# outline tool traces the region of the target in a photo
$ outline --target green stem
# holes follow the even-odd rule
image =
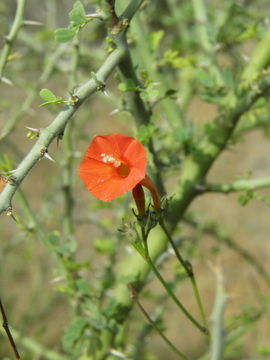
[[[223,285],[222,275],[219,269],[216,270],[217,280],[217,287],[214,307],[212,315],[212,338],[210,354],[210,360],[218,360],[223,358],[224,348],[225,333],[224,328],[225,308],[228,301],[228,296],[225,292]]]
[[[215,192],[227,194],[233,192],[244,191],[261,189],[270,187],[270,177],[263,177],[265,178],[257,179],[253,179],[241,180],[230,183],[217,184],[211,183],[203,185],[203,192]]]
[[[136,13],[137,11],[144,1],[145,0],[134,0],[130,2],[130,3],[127,7],[123,12],[121,16],[123,18],[128,18],[130,21]]]
[[[174,242],[169,232],[166,227],[164,222],[162,218],[160,220],[160,225],[167,237],[174,251],[177,258],[180,263],[184,268],[191,282],[193,290],[199,309],[204,326],[207,330],[208,326],[203,305],[202,303],[200,294],[194,274],[192,266],[190,263],[184,260]]]
[[[130,286],[132,293],[132,298],[136,303],[138,307],[148,321],[158,333],[171,349],[178,355],[180,359],[187,360],[188,360],[188,358],[174,346],[174,345],[165,335],[159,328],[151,318],[146,311],[140,302],[134,289]]]
[[[242,77],[242,81],[245,82],[251,83],[252,81],[256,80],[256,77],[259,73],[261,71],[269,65],[270,61],[270,30],[268,30],[268,31],[264,37],[259,43],[255,49],[250,60],[247,65],[243,72]]]
[[[5,38],[5,44],[2,51],[0,58],[0,80],[3,75],[4,69],[8,60],[8,57],[10,53],[18,32],[23,23],[23,19],[26,2],[26,0],[19,0],[17,1],[17,5],[16,14],[11,29],[9,33]]]
[[[218,86],[223,88],[224,82],[222,76],[216,62],[216,58],[213,47],[213,44],[211,44],[208,32],[207,25],[209,23],[207,13],[206,7],[203,0],[192,0],[192,3],[194,12],[194,16],[196,21],[197,33],[200,45],[202,48],[207,58],[211,65],[212,72],[215,77]],[[209,69],[210,71],[210,66]]]
[[[63,143],[63,157],[62,180],[62,187],[64,199],[64,207],[63,226],[64,234],[66,239],[71,238],[74,231],[73,210],[74,204],[74,200],[72,194],[72,185],[73,163],[73,157],[72,131],[74,126],[74,122],[69,122],[65,128],[64,132]],[[77,82],[77,71],[79,59],[79,40],[77,36],[74,42],[72,50],[72,58],[70,74],[69,81],[69,91],[72,92],[74,87]]]
[[[233,140],[237,139],[237,137],[244,135],[255,130],[262,129],[268,129],[270,124],[270,118],[268,113],[258,116],[256,116],[256,119],[251,121],[244,117],[243,118],[239,125],[235,130],[233,134]]]
[[[175,295],[162,276],[153,262],[149,254],[148,246],[147,241],[147,237],[143,228],[142,229],[142,239],[144,244],[145,252],[145,259],[154,273],[165,289],[168,294],[179,308],[187,317],[199,330],[205,334],[209,334],[206,328],[200,324],[198,322],[189,312],[184,306],[178,299]]]

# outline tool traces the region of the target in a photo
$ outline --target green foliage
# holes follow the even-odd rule
[[[111,238],[103,239],[105,238],[99,239],[101,238],[96,238],[94,241],[94,246],[97,252],[101,253],[102,254],[112,254],[114,250],[114,242]]]
[[[12,170],[13,170],[14,166],[14,162],[13,161],[9,156],[9,155],[4,153],[0,155],[0,171],[3,172],[8,172]]]
[[[168,64],[173,67],[171,68],[177,69],[181,69],[193,66],[196,64],[196,58],[193,56],[181,57],[178,50],[169,49],[167,50],[166,50],[161,61],[160,62],[161,66],[167,64]]]
[[[158,50],[160,43],[163,38],[165,34],[164,30],[160,30],[150,33],[149,37],[150,45],[152,51],[155,52]]]
[[[90,295],[90,287],[88,282],[84,279],[80,279],[76,281],[76,287],[78,291],[78,294],[82,296],[86,296]]]
[[[138,130],[137,137],[143,145],[144,144],[148,144],[150,140],[150,139],[154,138],[152,137],[159,132],[159,130],[154,123],[150,123],[146,125],[141,125]]]
[[[63,98],[59,97],[56,96],[51,90],[44,88],[45,89],[41,89],[40,93],[40,97],[44,100],[46,101],[39,106],[44,106],[52,104],[59,104],[64,102]]]
[[[243,206],[247,205],[250,201],[251,200],[254,198],[254,191],[250,190],[248,190],[245,194],[241,194],[238,196],[238,200],[239,204]]]
[[[73,8],[69,14],[71,21],[70,27],[75,29],[83,25],[85,21],[85,10],[83,5],[81,1],[77,0],[74,5]]]
[[[66,330],[65,334],[63,337],[63,344],[64,348],[68,351],[72,351],[73,348],[79,340],[84,332],[88,325],[88,320],[82,317],[75,317],[71,324],[70,324]]]
[[[55,30],[55,40],[60,43],[63,43],[71,41],[78,33],[82,28],[90,19],[87,19],[86,16],[84,7],[81,1],[78,0],[74,3],[73,8],[69,14],[69,16],[70,20],[71,20],[68,28],[60,28]]]
[[[71,28],[60,28],[56,30],[55,31],[55,40],[60,43],[63,43],[71,41],[74,37],[75,37],[76,33],[75,29]]]
[[[258,24],[254,23],[247,27],[246,30],[241,33],[237,38],[237,40],[241,42],[241,41],[245,41],[253,38],[257,36],[258,34]]]
[[[121,83],[118,85],[118,89],[123,92],[129,92],[136,91],[140,91],[140,88],[136,85],[132,79],[127,79],[125,83]]]

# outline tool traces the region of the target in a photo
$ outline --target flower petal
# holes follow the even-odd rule
[[[147,161],[146,156],[146,151],[143,147],[135,138],[129,137],[119,134],[110,134],[103,136],[96,136],[93,140],[86,152],[85,156],[80,166],[79,173],[89,191],[95,196],[101,200],[105,201],[109,201],[131,190],[145,177],[146,171],[146,165]],[[110,162],[104,162],[104,155],[115,157],[117,160],[122,161],[130,167],[130,171],[127,177],[121,177],[114,163]]]
[[[135,163],[142,162],[146,165],[147,159],[146,157],[147,153],[142,144],[135,139],[133,138],[131,138],[132,140],[126,148],[122,156],[128,161],[131,166],[135,164]]]
[[[111,166],[100,161],[98,161],[94,159],[89,159],[85,157],[80,166],[79,171],[79,176],[83,179],[85,183],[88,188],[93,185],[93,186],[98,183],[101,183],[114,177],[117,176],[116,169]]]

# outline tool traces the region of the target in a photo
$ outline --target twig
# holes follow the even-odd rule
[[[250,132],[254,130],[261,129],[269,129],[270,123],[270,119],[269,114],[264,114],[264,115],[256,117],[255,121],[248,121],[248,119],[243,118],[239,125],[235,130],[233,134],[233,138],[237,137]]]
[[[146,318],[148,321],[158,333],[167,344],[178,356],[180,358],[184,360],[188,360],[188,358],[174,346],[174,345],[164,334],[155,323],[148,314],[142,305],[139,300],[136,292],[132,285],[129,282],[128,286],[131,292],[131,296],[132,298],[135,302],[140,310]]]
[[[188,215],[183,218],[185,222],[193,227],[199,228],[202,231],[210,235],[217,241],[226,245],[230,248],[235,251],[254,267],[254,268],[263,279],[264,279],[268,286],[270,286],[270,276],[260,262],[249,252],[234,241],[229,237],[220,232],[214,225],[208,224],[204,224],[200,223],[193,219],[193,216]]]
[[[14,353],[16,357],[16,360],[20,360],[21,359],[18,351],[14,340],[10,330],[7,318],[1,298],[0,299],[0,308],[3,320],[3,324],[2,325],[7,335],[12,348]]]
[[[270,177],[264,177],[266,178],[256,179],[241,180],[230,183],[217,184],[211,183],[207,183],[202,185],[202,188],[203,192],[215,192],[229,194],[227,193],[242,191],[255,190],[262,189],[270,187]]]
[[[228,296],[224,290],[223,279],[221,269],[212,267],[216,275],[217,280],[217,284],[215,302],[213,312],[211,317],[212,321],[211,342],[211,351],[210,349],[211,356],[210,360],[220,360],[222,357],[224,345],[224,338],[225,334],[224,327],[224,313],[226,305],[228,300]]]
[[[16,14],[11,29],[9,33],[5,38],[5,44],[2,51],[0,58],[0,81],[3,75],[4,69],[8,60],[8,57],[11,51],[14,42],[16,38],[17,34],[19,30],[23,24],[23,19],[26,2],[26,0],[17,0],[17,5]]]
[[[65,238],[68,239],[72,235],[74,230],[73,213],[74,201],[72,193],[72,187],[73,161],[74,155],[73,155],[72,132],[74,126],[74,122],[69,122],[66,127],[64,132],[63,141],[63,154],[62,179],[62,187],[64,199],[64,206],[63,227]],[[69,91],[72,92],[74,87],[77,82],[77,71],[79,59],[79,41],[78,35],[73,44],[71,68],[69,80]]]
[[[13,328],[11,328],[12,333],[15,340],[18,344],[21,347],[27,350],[27,351],[31,353],[33,359],[34,358],[40,358],[48,360],[66,360],[66,356],[60,354],[55,351],[46,348],[31,338],[29,337],[24,336],[18,331]],[[0,329],[0,333],[4,332],[4,330]]]

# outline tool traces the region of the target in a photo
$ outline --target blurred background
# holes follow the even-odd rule
[[[72,119],[67,133],[69,140],[54,141],[48,150],[55,163],[44,158],[33,168],[22,184],[13,201],[13,212],[16,220],[2,213],[0,220],[0,292],[8,317],[24,359],[53,359],[52,355],[44,355],[46,348],[62,354],[64,346],[62,339],[73,315],[75,299],[68,285],[59,261],[48,244],[46,235],[54,236],[67,246],[62,252],[71,252],[77,267],[74,271],[80,271],[93,291],[104,275],[104,269],[110,263],[126,256],[131,250],[126,240],[119,237],[117,230],[132,206],[130,193],[110,203],[103,203],[93,198],[85,188],[78,176],[78,168],[86,149],[96,134],[120,133],[138,137],[145,144],[153,135],[163,165],[162,172],[168,196],[172,196],[179,177],[186,144],[204,128],[205,124],[215,117],[217,105],[200,96],[200,88],[188,86],[191,94],[184,104],[186,78],[201,62],[191,5],[189,1],[148,2],[131,25],[129,39],[135,66],[139,72],[146,69],[153,82],[157,82],[149,96],[157,96],[155,92],[173,89],[176,95],[156,105],[153,117],[153,128],[137,129],[129,112],[120,110],[124,107],[117,75],[112,76],[106,85],[107,96],[100,92],[95,94],[83,104]],[[189,209],[189,216],[180,224],[175,236],[181,240],[186,253],[191,259],[210,323],[217,283],[215,268],[221,270],[228,299],[226,310],[226,326],[229,333],[225,359],[270,359],[269,285],[270,281],[269,209],[270,190],[262,190],[243,207],[239,201],[239,194],[207,194],[199,196]],[[59,44],[54,39],[54,29],[69,25],[69,13],[75,1],[48,0],[44,2],[27,0],[24,19],[41,22],[37,25],[21,27],[4,73],[13,84],[0,83],[0,173],[14,169],[25,156],[35,142],[35,137],[26,127],[39,129],[48,126],[59,112],[61,105],[39,106],[43,102],[38,93],[43,87],[66,99],[74,88],[88,80],[92,71],[96,71],[106,58],[106,32],[103,24],[98,20],[91,21],[80,34],[78,62],[75,73],[71,76],[74,47],[71,43]],[[230,68],[233,77],[243,65],[269,24],[270,7],[268,1],[231,1],[226,4],[219,0],[205,1],[209,17],[209,32],[213,17],[228,14],[220,30],[218,61],[221,66]],[[268,176],[270,167],[268,125],[266,121],[264,126],[235,137],[211,169],[207,180],[217,183],[252,177],[256,178]],[[140,296],[150,313],[160,304],[162,323],[169,338],[192,359],[202,359],[207,346],[201,336],[167,299],[159,303],[164,289],[153,279]],[[135,309],[131,316],[129,345],[134,347],[139,336],[145,328],[145,350],[140,360],[177,359],[154,332],[148,329],[141,314]],[[0,0],[0,36],[7,34],[12,24],[17,2]],[[180,280],[176,292],[194,315],[198,314],[189,282]],[[172,279],[182,274],[170,252],[162,268],[165,277]],[[187,132],[181,130],[166,110],[181,107]],[[0,359],[14,358],[3,330],[0,334]],[[96,12],[98,1],[83,1],[88,13]],[[244,124],[252,125],[255,116],[253,112]],[[150,54],[142,52],[141,41]],[[115,2],[121,10],[125,2]],[[140,27],[146,37],[141,40]],[[117,255],[112,250],[117,242]],[[251,35],[241,38],[248,30]],[[232,8],[228,13],[229,3]]]

